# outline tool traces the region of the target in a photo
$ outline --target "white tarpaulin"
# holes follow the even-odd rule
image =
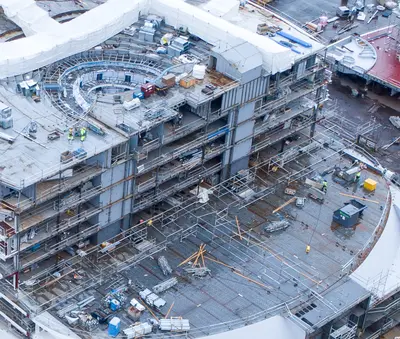
[[[263,66],[266,71],[274,73],[289,69],[294,62],[295,58],[294,54],[290,52],[288,48],[278,45],[277,43],[258,34],[242,28],[191,5],[181,0],[152,0],[151,13],[161,16],[165,16],[165,22],[177,28],[182,26],[187,27],[191,33],[200,37],[204,40],[224,50],[243,44],[246,41],[253,45],[261,53],[263,60]]]
[[[149,7],[147,0],[109,0],[104,4],[99,6],[64,24],[59,24],[54,21],[56,29],[51,29],[52,24],[48,24],[51,17],[46,19],[35,11],[36,18],[31,21],[26,19],[25,14],[20,17],[15,13],[19,0],[16,6],[11,6],[14,0],[0,0],[0,5],[4,5],[7,10],[11,20],[15,19],[16,23],[20,20],[21,26],[23,20],[26,29],[35,27],[37,33],[25,38],[0,44],[0,78],[4,78],[23,74],[47,65],[66,57],[92,48],[118,33],[138,20],[139,12],[146,14]],[[34,23],[46,22],[42,29],[37,29]],[[20,9],[25,13],[26,9],[21,5]]]
[[[278,315],[251,325],[245,326],[235,330],[229,331],[214,335],[205,337],[203,338],[212,339],[242,339],[246,338],[257,339],[264,339],[268,338],[279,339],[305,339],[306,335],[305,331],[289,319],[279,315]]]
[[[352,279],[374,294],[376,298],[381,298],[393,292],[400,287],[400,190],[393,185],[390,189],[392,194],[392,203],[391,208],[385,228],[376,244],[364,261],[355,271],[351,276]]]
[[[26,36],[30,36],[39,32],[56,32],[59,28],[60,24],[54,20],[49,16],[48,12],[36,5],[35,0],[0,0],[0,4],[2,7],[6,16],[21,28]]]
[[[0,44],[0,78],[19,75],[29,72],[66,57],[92,48],[118,33],[138,20],[139,13],[143,15],[150,13],[162,16],[168,24],[178,27],[185,26],[192,33],[222,50],[226,50],[243,44],[247,42],[255,47],[261,53],[264,69],[268,72],[274,73],[286,70],[292,66],[296,57],[295,53],[271,40],[257,34],[252,30],[240,27],[212,14],[225,16],[227,13],[218,10],[220,1],[213,1],[213,6],[209,5],[204,7],[207,12],[200,8],[191,5],[181,0],[109,0],[105,3],[64,24],[59,24],[47,16],[42,9],[33,8],[32,0],[16,0],[0,0],[5,9],[5,13],[25,30],[34,35],[18,40]],[[227,12],[232,15],[233,4]],[[31,19],[29,12],[33,13]]]
[[[239,8],[240,2],[239,0],[212,0],[200,5],[199,4],[199,8],[204,9],[203,10],[212,14],[215,16],[223,18],[228,20],[238,14],[237,13]]]

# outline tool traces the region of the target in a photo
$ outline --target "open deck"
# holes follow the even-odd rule
[[[31,273],[21,275],[21,281],[37,279],[35,286],[20,285],[27,294],[41,304],[55,304],[54,315],[67,306],[92,295],[97,298],[88,306],[91,311],[101,307],[101,299],[114,287],[126,284],[129,279],[134,283],[127,291],[128,298],[136,297],[140,288],[150,288],[166,279],[155,260],[161,255],[165,255],[179,282],[175,287],[160,295],[168,304],[159,311],[152,310],[159,318],[163,317],[172,303],[175,303],[170,315],[189,318],[191,327],[190,335],[200,336],[237,327],[280,312],[287,306],[296,314],[305,302],[315,304],[319,323],[329,318],[333,310],[326,305],[335,297],[335,308],[340,309],[365,296],[365,290],[347,282],[346,273],[358,266],[362,252],[369,243],[387,210],[382,208],[389,194],[386,182],[380,175],[368,170],[363,170],[361,182],[370,177],[378,183],[375,193],[366,192],[359,184],[350,184],[345,187],[333,181],[331,174],[323,174],[335,165],[350,166],[352,162],[340,155],[337,144],[321,146],[324,140],[320,140],[319,146],[311,147],[299,157],[294,157],[276,171],[271,165],[280,163],[276,154],[258,169],[253,183],[230,183],[214,186],[206,204],[194,202],[194,195],[183,192],[150,210],[139,212],[138,217],[153,218],[153,226],[148,228],[138,225],[109,241],[117,245],[113,251],[105,253],[93,246],[84,249],[87,254],[83,259],[63,254],[64,261],[57,263],[50,259],[48,272],[60,271],[62,278],[52,282],[55,278],[44,270],[35,275]],[[313,190],[304,185],[304,179],[320,173],[328,182],[328,190],[323,205],[307,198],[304,208],[297,208],[293,202],[276,213],[272,213],[292,197],[283,193],[287,185],[296,190],[297,197],[306,197]],[[351,199],[350,195],[358,196],[367,206],[364,215],[355,228],[345,229],[332,222],[333,213]],[[206,244],[206,264],[212,274],[202,279],[197,279],[185,273],[184,266],[178,267],[179,263],[198,250],[202,243]],[[267,234],[263,228],[270,223],[282,219],[289,221],[291,225],[285,230]],[[134,242],[141,237],[151,242],[148,252],[138,252]],[[133,324],[123,307],[117,314],[125,328]],[[71,279],[74,269],[85,276],[82,280]],[[251,191],[257,192],[257,199],[249,200],[239,197],[251,195]],[[152,316],[146,310],[140,317],[144,320]],[[312,246],[309,255],[305,250],[307,245]],[[340,286],[346,283],[344,290],[330,286]],[[238,233],[236,217],[241,230],[241,237]],[[74,328],[80,333],[84,328]],[[65,302],[66,295],[72,298]],[[310,316],[315,317],[315,312],[310,312]],[[113,275],[113,282],[107,278]]]

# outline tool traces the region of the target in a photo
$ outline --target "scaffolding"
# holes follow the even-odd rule
[[[337,329],[331,328],[329,339],[352,339],[356,338],[357,330],[357,325],[350,321],[348,321],[348,323],[344,325]]]

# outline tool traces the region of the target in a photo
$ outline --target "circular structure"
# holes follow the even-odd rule
[[[89,111],[96,99],[96,92],[102,89],[109,92],[122,92],[125,90],[133,90],[141,84],[151,81],[154,82],[156,78],[160,76],[165,69],[173,65],[155,54],[146,55],[130,53],[129,51],[113,49],[113,50],[94,49],[89,51],[64,59],[47,67],[44,79],[42,84],[44,91],[48,93],[54,106],[69,115],[73,115],[78,116]]]

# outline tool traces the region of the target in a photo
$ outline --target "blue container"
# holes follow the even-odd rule
[[[36,243],[38,244],[33,245],[31,249],[32,252],[34,252],[40,248],[40,243]]]
[[[120,332],[120,319],[117,317],[113,317],[110,321],[108,327],[108,335],[112,337],[116,337]]]
[[[137,91],[139,92],[134,92],[133,94],[133,98],[145,99],[144,98],[144,93],[141,91]]]
[[[116,299],[112,299],[110,303],[110,309],[113,311],[117,311],[120,307],[120,302]]]

